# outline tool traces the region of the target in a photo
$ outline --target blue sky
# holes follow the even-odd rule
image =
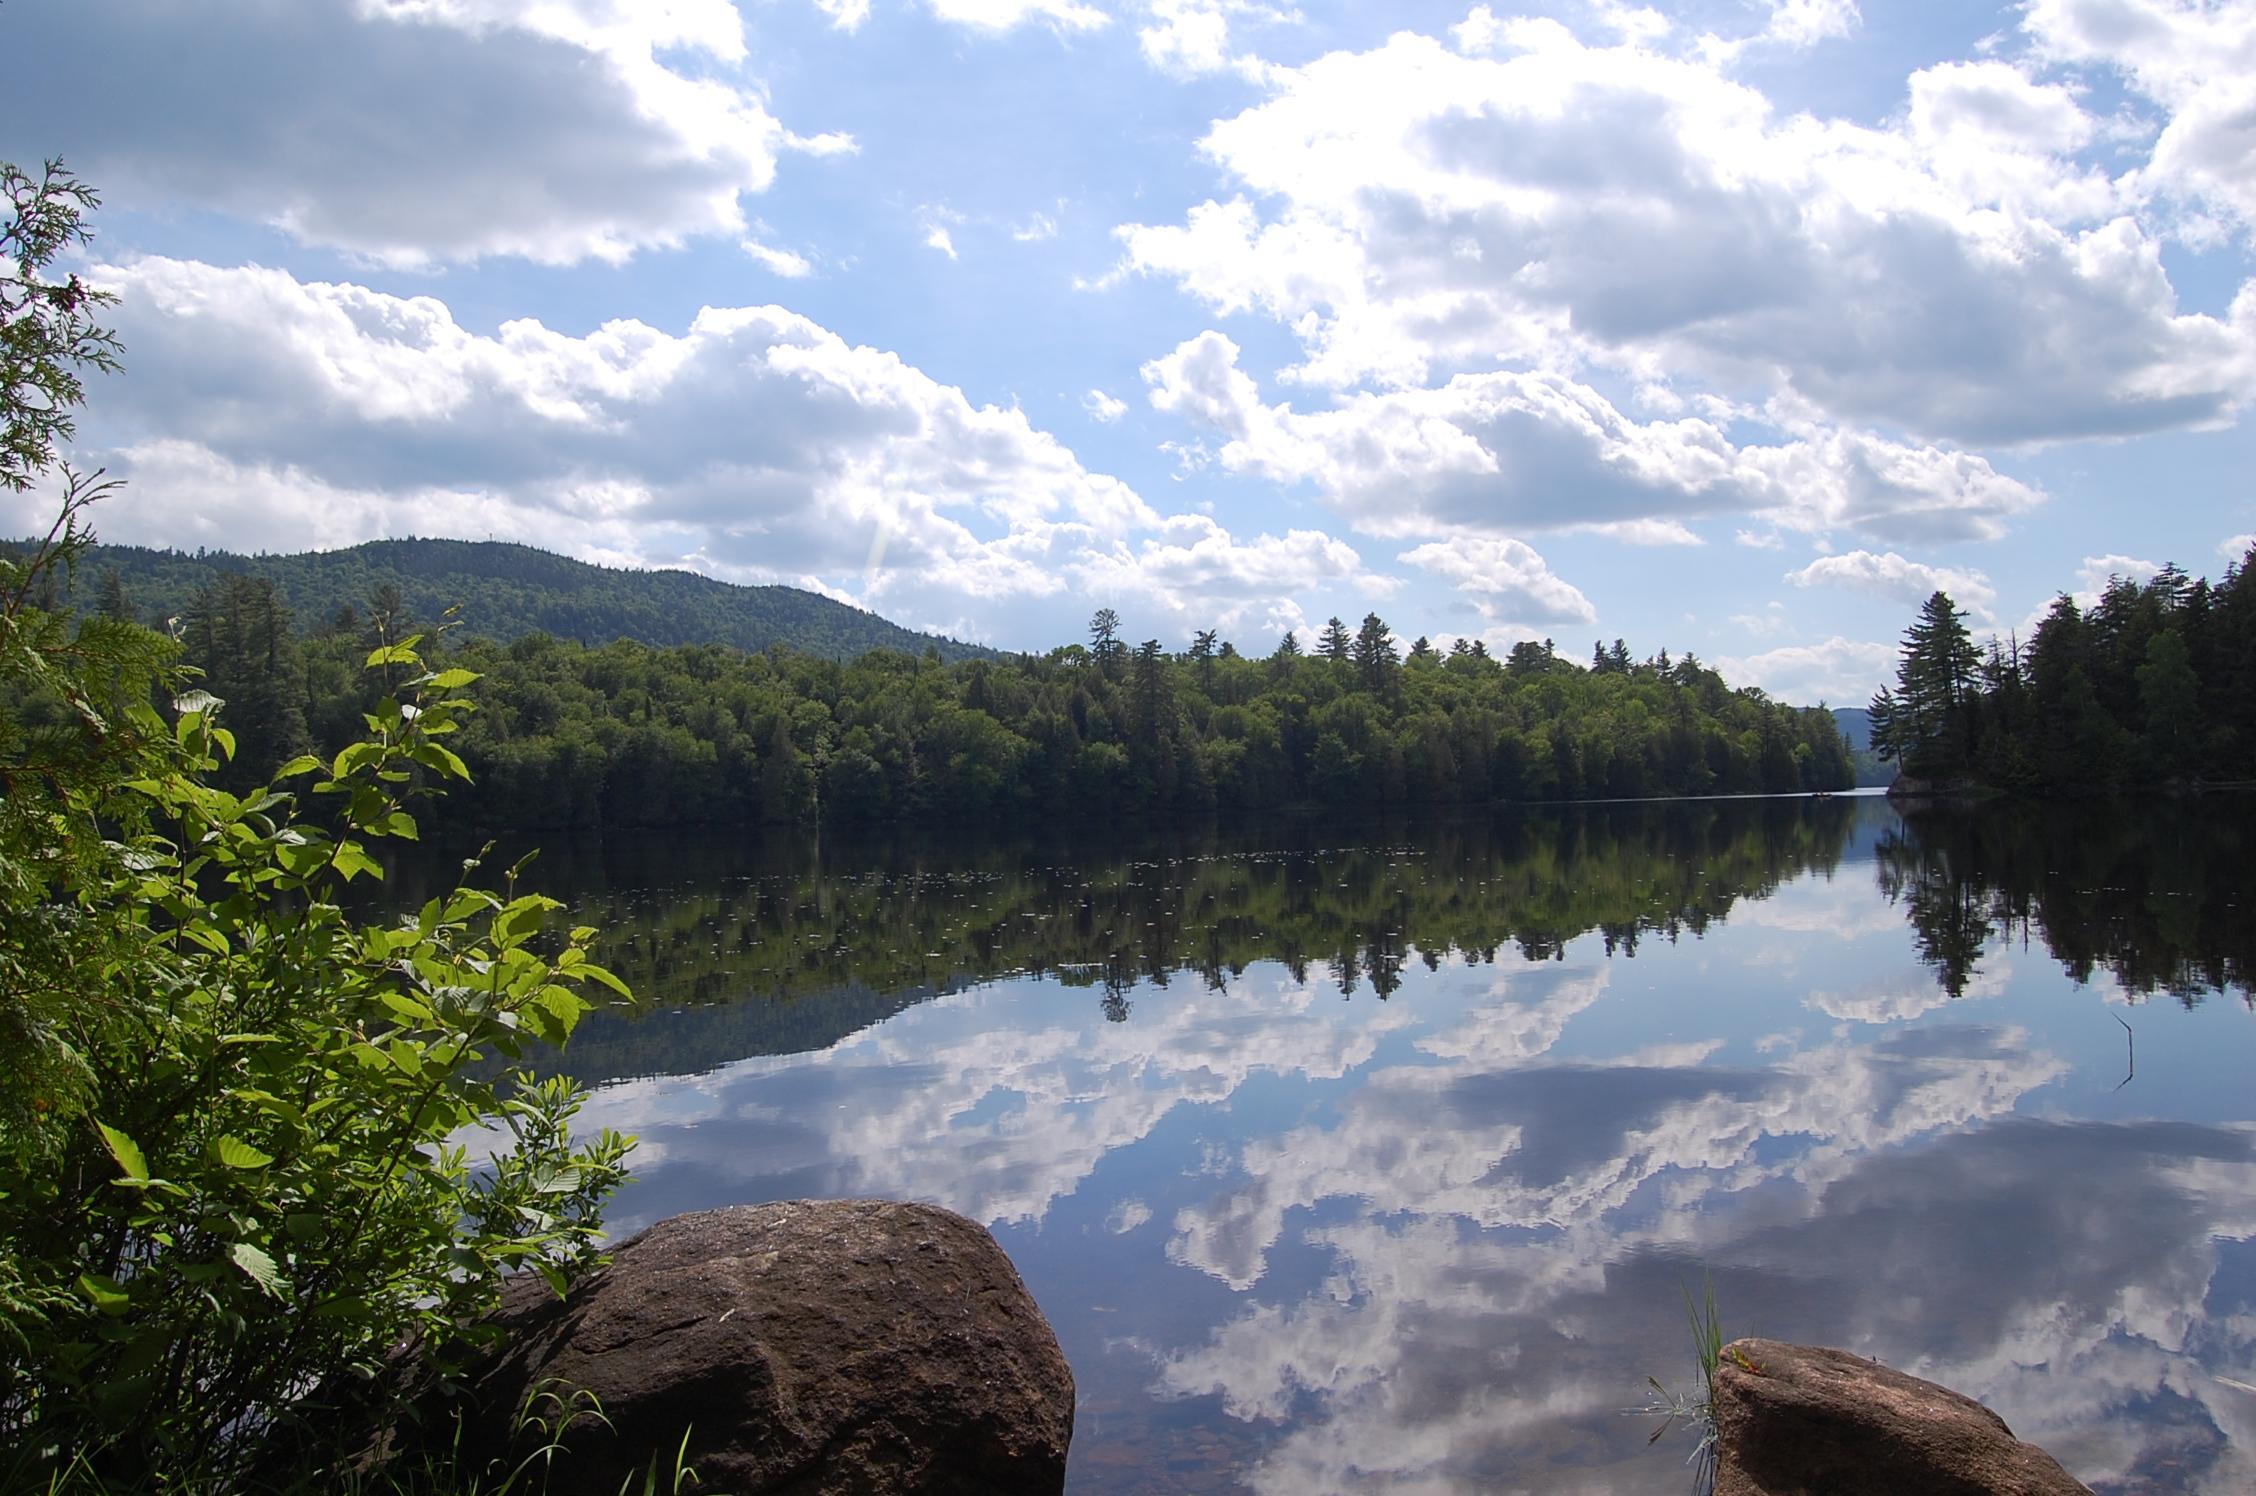
[[[908,623],[1021,649],[1076,639],[1096,605],[1174,647],[1205,626],[1260,654],[1286,629],[1377,610],[1399,634],[1689,650],[1790,700],[1859,701],[1882,681],[1916,602],[1942,585],[1986,628],[2022,628],[2052,595],[2171,562],[2215,577],[2256,531],[2256,453],[2243,412],[2256,388],[2256,7],[2199,0],[2031,0],[2021,5],[1722,0],[1654,8],[1597,0],[1526,6],[1137,0],[12,0],[0,7],[0,156],[61,156],[106,193],[85,272],[116,290],[126,372],[96,385],[76,458],[130,480],[96,519],[112,541],[284,551],[407,534],[514,539],[598,560],[816,587]]]

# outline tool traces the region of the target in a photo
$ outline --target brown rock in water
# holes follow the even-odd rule
[[[473,1383],[480,1414],[468,1427],[501,1430],[532,1389],[581,1387],[596,1397],[609,1426],[579,1420],[548,1476],[550,1496],[616,1496],[631,1475],[635,1492],[655,1455],[663,1491],[686,1428],[696,1491],[723,1493],[1055,1493],[1062,1489],[1074,1407],[1073,1378],[1052,1331],[1002,1249],[981,1226],[939,1207],[880,1201],[818,1201],[731,1208],[671,1217],[618,1247],[610,1266],[559,1301],[539,1283],[515,1283],[500,1314],[509,1339]]]
[[[1712,1389],[1717,1451],[1715,1496],[2077,1496],[2091,1494],[2042,1449],[2017,1440],[1998,1414],[1957,1392],[1839,1350],[1748,1338],[1725,1347]]]

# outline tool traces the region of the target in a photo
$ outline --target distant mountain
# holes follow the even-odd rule
[[[1832,712],[1842,736],[1850,750],[1856,773],[1856,784],[1861,787],[1884,786],[1894,783],[1897,773],[1896,765],[1880,761],[1871,751],[1871,723],[1869,710],[1861,707],[1832,708]]]
[[[419,627],[437,623],[448,608],[460,605],[464,631],[505,642],[534,632],[599,646],[624,636],[652,646],[717,643],[752,651],[779,644],[813,655],[849,660],[878,647],[920,655],[930,645],[947,661],[995,656],[994,650],[904,628],[877,615],[799,588],[729,584],[685,571],[604,568],[514,543],[411,539],[369,542],[342,550],[250,556],[221,551],[185,552],[106,544],[95,549],[79,569],[74,600],[93,606],[107,570],[117,571],[134,614],[149,623],[176,616],[223,570],[270,577],[283,592],[302,634],[349,606],[365,617],[370,599],[385,583],[396,587]]]
[[[1856,752],[1870,749],[1870,714],[1868,709],[1859,707],[1839,707],[1830,709],[1849,747]]]

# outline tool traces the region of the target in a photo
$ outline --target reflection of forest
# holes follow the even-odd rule
[[[2019,803],[1919,810],[1879,843],[1877,854],[1881,888],[1904,906],[1921,953],[1952,997],[1964,992],[1990,939],[2037,940],[2080,982],[2104,970],[2124,991],[2143,997],[2165,992],[2190,1008],[2212,992],[2233,991],[2256,1007],[2256,919],[2249,908],[2252,801],[2239,795],[2193,800],[2138,800],[2039,806]]]
[[[1348,997],[1393,995],[1407,963],[1490,962],[1501,949],[1531,960],[1555,958],[1571,938],[1598,931],[1608,951],[1633,957],[1641,941],[1699,933],[1742,898],[1760,898],[1804,871],[1832,872],[1848,839],[1855,802],[1783,800],[1593,806],[1424,826],[1281,827],[1265,835],[1207,832],[1122,842],[902,841],[849,850],[807,841],[753,847],[631,842],[576,856],[544,855],[535,882],[606,933],[598,957],[632,983],[649,1016],[584,1024],[572,1047],[571,1069],[587,1079],[694,1071],[745,1055],[817,1049],[928,997],[1003,976],[1032,973],[1096,991],[1108,1017],[1129,1020],[1134,986],[1193,978],[1216,989],[1257,961],[1283,962],[1300,981],[1316,966]]]

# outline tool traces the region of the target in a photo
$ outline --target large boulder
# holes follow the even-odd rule
[[[2091,1496],[2045,1451],[2016,1439],[2002,1419],[1983,1405],[1949,1389],[1838,1350],[1747,1337],[1724,1348],[1711,1393],[1716,1435],[1716,1496]]]
[[[1052,1331],[1004,1252],[980,1225],[935,1206],[866,1200],[782,1203],[699,1212],[663,1221],[617,1248],[610,1266],[559,1300],[539,1283],[514,1284],[499,1315],[507,1339],[471,1383],[475,1413],[463,1426],[492,1433],[541,1393],[575,1389],[595,1399],[603,1417],[576,1419],[548,1476],[550,1496],[614,1496],[654,1461],[665,1477],[687,1432],[687,1462],[699,1476],[696,1490],[732,1493],[1055,1493],[1062,1489],[1074,1408],[1074,1381]]]

